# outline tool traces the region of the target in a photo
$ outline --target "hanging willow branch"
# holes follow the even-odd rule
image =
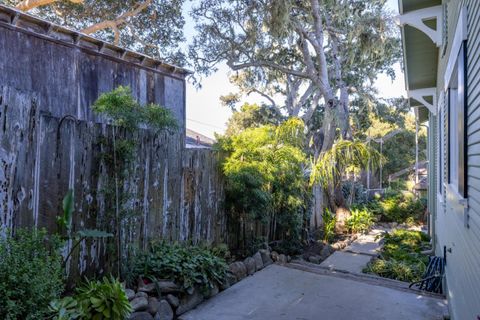
[[[319,183],[326,188],[329,185],[339,183],[343,174],[348,170],[359,169],[366,169],[369,164],[374,168],[379,167],[383,159],[380,153],[373,148],[362,142],[356,141],[341,140],[333,145],[332,149],[322,154],[313,165],[313,169],[311,177],[311,184]]]

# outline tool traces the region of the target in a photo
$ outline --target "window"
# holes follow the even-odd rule
[[[466,172],[467,168],[466,147],[467,147],[466,124],[466,104],[467,100],[466,91],[466,41],[464,41],[461,47],[451,74],[449,85],[447,92],[448,112],[448,182],[453,189],[461,196],[467,198],[467,176]]]

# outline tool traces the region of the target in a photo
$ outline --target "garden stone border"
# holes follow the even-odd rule
[[[127,296],[132,306],[133,310],[129,320],[172,320],[194,308],[204,301],[212,297],[247,277],[274,263],[283,265],[291,261],[291,257],[276,252],[269,249],[261,249],[252,256],[246,258],[242,261],[236,261],[229,264],[227,274],[224,282],[206,292],[202,291],[201,288],[195,287],[193,291],[188,293],[182,290],[180,286],[171,280],[159,280],[155,283],[144,284],[142,279],[139,279],[136,290],[130,289],[126,289]]]

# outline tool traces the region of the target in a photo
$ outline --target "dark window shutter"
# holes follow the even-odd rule
[[[468,148],[467,139],[467,93],[467,55],[466,40],[463,44],[458,57],[458,92],[459,96],[458,111],[458,134],[459,154],[458,187],[458,191],[465,199],[467,196],[467,188],[468,180],[467,169],[468,171],[467,162],[467,146]]]
[[[450,130],[451,108],[451,92],[450,88],[448,88],[447,93],[447,102],[445,127],[445,131],[444,135],[446,139],[446,157],[447,159],[445,169],[447,179],[447,183],[450,184],[451,183],[450,170],[451,162],[450,145],[451,141],[450,136]]]

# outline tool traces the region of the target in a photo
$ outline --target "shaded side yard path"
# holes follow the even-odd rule
[[[277,319],[300,320],[347,320],[354,319],[377,320],[383,319],[394,320],[427,320],[443,319],[445,308],[445,301],[434,297],[426,296],[351,279],[319,274],[278,265],[271,265],[238,283],[186,314],[179,318],[183,320],[210,320],[214,319],[229,320],[251,319],[260,320]]]
[[[183,320],[242,320],[246,319],[259,320],[277,319],[294,320],[348,320],[353,319],[378,320],[382,319],[395,320],[441,320],[447,312],[446,302],[443,298],[432,295],[424,295],[416,291],[408,289],[408,284],[392,280],[361,274],[363,268],[377,252],[381,245],[376,235],[384,230],[373,230],[370,234],[361,237],[343,251],[337,251],[319,266],[304,262],[294,262],[285,266],[272,265],[245,279],[179,318]]]

